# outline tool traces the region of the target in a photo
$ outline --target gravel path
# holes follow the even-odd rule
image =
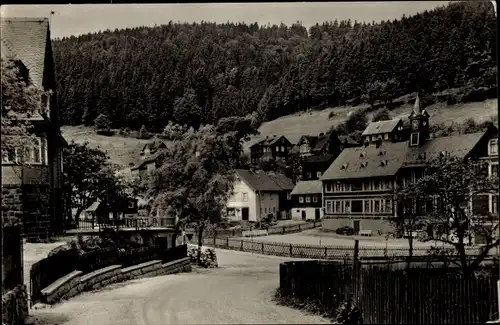
[[[293,259],[270,256],[254,255],[247,253],[217,249],[219,269],[196,269],[192,272],[131,281],[113,285],[101,291],[82,294],[56,306],[32,311],[34,324],[47,325],[84,325],[134,324],[141,325],[176,324],[243,324],[258,323],[262,324],[309,323],[329,324],[329,320],[313,315],[308,315],[301,311],[278,305],[271,300],[275,290],[279,285],[279,262]]]

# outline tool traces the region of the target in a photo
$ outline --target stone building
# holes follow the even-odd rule
[[[32,117],[33,131],[36,136],[37,141],[29,150],[26,161],[21,164],[21,150],[2,151],[2,213],[8,219],[15,217],[22,219],[24,235],[30,238],[48,237],[53,234],[61,233],[64,228],[65,211],[63,193],[62,148],[67,145],[60,131],[60,118],[56,92],[56,86],[55,67],[50,36],[50,29],[48,19],[40,18],[3,18],[1,22],[1,55],[3,60],[10,60],[15,62],[23,73],[27,81],[44,90],[51,90],[52,95],[43,95],[40,99],[39,109]]]

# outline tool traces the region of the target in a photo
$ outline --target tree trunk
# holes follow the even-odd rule
[[[176,240],[180,232],[180,229],[183,223],[183,222],[179,220],[176,224],[172,238],[171,245],[172,248],[176,247]]]
[[[198,250],[197,263],[200,264],[201,258],[201,248],[203,244],[203,242],[202,238],[203,232],[205,225],[205,224],[206,223],[202,222],[201,223],[198,230]]]

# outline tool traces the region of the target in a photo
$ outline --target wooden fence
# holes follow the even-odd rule
[[[302,300],[311,299],[330,310],[335,310],[343,300],[354,298],[363,313],[363,323],[368,324],[461,324],[484,323],[489,320],[498,318],[497,311],[497,290],[498,270],[485,275],[466,278],[448,268],[431,269],[419,268],[404,270],[387,267],[361,267],[358,279],[353,281],[353,269],[351,265],[340,262],[322,261],[300,261],[296,262],[285,262],[280,265],[280,288],[283,295],[295,297]]]
[[[41,260],[33,265],[30,271],[30,290],[32,303],[38,302],[41,297],[41,291],[46,287],[58,279],[75,270],[80,270],[85,274],[115,264],[119,264],[125,267],[153,260],[161,260],[165,263],[187,257],[187,245],[181,245],[170,249],[163,245],[155,245],[124,250],[116,247],[104,248],[90,251],[80,255],[74,250],[63,251],[57,254]]]
[[[2,284],[4,292],[13,288],[19,284],[23,284],[23,251],[22,230],[20,226],[8,226],[3,229],[3,246],[2,275]]]

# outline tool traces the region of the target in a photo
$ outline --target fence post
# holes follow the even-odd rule
[[[241,251],[243,251],[243,240],[241,240]]]
[[[227,237],[226,240],[226,247],[229,248],[229,237]]]
[[[353,298],[353,303],[357,305],[359,281],[358,267],[359,265],[359,240],[355,240],[354,251],[353,259],[352,278],[352,291],[351,295]]]
[[[291,243],[290,245],[290,257],[294,256],[293,255],[293,248]]]
[[[213,247],[216,248],[216,234],[214,234],[213,243]]]
[[[325,255],[324,253],[325,259],[327,256],[327,247],[325,247],[325,253],[324,251]]]
[[[301,225],[299,223],[298,228],[298,230],[301,231]]]
[[[282,233],[285,234],[285,227],[283,225],[283,228]]]
[[[264,253],[264,242],[262,242],[261,245],[261,251],[263,255]]]

